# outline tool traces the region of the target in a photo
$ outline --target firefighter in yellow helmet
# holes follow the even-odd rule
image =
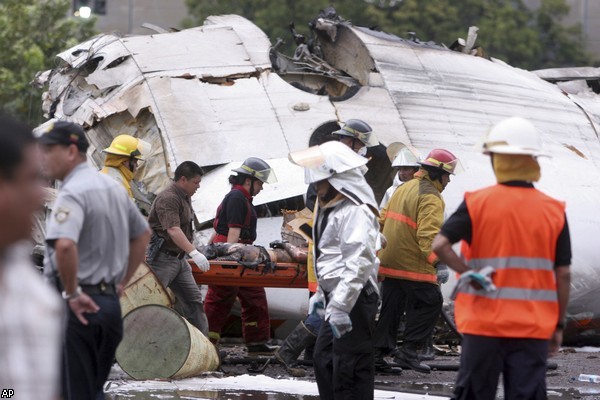
[[[149,143],[129,135],[123,134],[114,138],[110,146],[102,151],[106,154],[104,168],[100,171],[108,175],[123,185],[129,195],[136,203],[144,215],[148,215],[152,202],[154,196],[143,189],[140,183],[134,180],[134,175],[138,167],[138,162],[143,159],[143,155],[148,154],[151,147]]]

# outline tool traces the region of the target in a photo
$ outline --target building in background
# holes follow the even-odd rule
[[[570,13],[562,22],[564,25],[569,26],[580,24],[582,28],[584,44],[584,48],[596,58],[600,58],[600,1],[596,0],[565,0],[570,7]],[[524,0],[528,7],[533,8],[538,8],[542,0]]]
[[[147,22],[166,29],[171,28],[181,28],[181,22],[187,15],[187,7],[184,0],[73,0],[73,11],[75,16],[82,17],[89,17],[88,11],[98,18],[96,27],[99,32],[118,32],[122,34],[147,34],[153,32],[140,26]]]

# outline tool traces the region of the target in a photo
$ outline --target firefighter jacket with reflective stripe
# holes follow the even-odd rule
[[[442,189],[441,183],[430,179],[426,171],[420,170],[413,179],[405,183],[396,189],[387,206],[382,212],[380,223],[383,227],[383,234],[387,240],[387,246],[379,252],[380,263],[379,275],[390,278],[427,282],[437,285],[437,278],[435,266],[439,261],[431,247],[434,238],[440,230],[443,223],[443,214],[445,205],[440,193]]]
[[[557,241],[565,223],[565,205],[533,188],[511,187],[504,185],[496,185],[474,192],[465,194],[465,200],[472,223],[472,239],[469,248],[469,266],[476,270],[489,265],[496,269],[492,278],[497,290],[489,293],[467,285],[457,296],[455,307],[457,327],[463,333],[485,336],[519,338],[549,339],[555,330],[559,315],[556,282],[554,268]]]

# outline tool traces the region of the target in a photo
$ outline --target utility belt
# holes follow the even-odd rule
[[[173,251],[161,248],[158,251],[165,254],[176,258],[180,260],[184,258],[186,254],[186,252],[182,251],[181,252]]]
[[[108,294],[116,296],[117,292],[115,284],[110,284],[103,282],[95,285],[88,285],[80,284],[81,290],[85,293],[89,295]]]
[[[162,253],[181,260],[185,257],[186,253],[183,251],[177,251],[169,250],[164,248],[166,240],[154,231],[153,231],[146,253],[146,260],[148,263],[152,263],[158,253]]]

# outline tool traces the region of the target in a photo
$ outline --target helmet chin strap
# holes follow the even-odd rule
[[[253,177],[251,177],[251,181],[249,191],[249,193],[253,198],[255,194],[254,186],[254,183],[257,179]]]

